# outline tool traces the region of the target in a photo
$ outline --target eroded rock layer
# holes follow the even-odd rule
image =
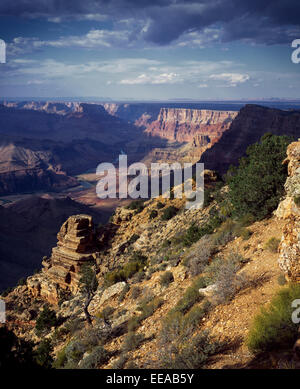
[[[94,230],[92,216],[82,214],[69,217],[63,225],[57,235],[58,241],[57,246],[53,248],[51,258],[43,261],[43,271],[39,275],[29,278],[27,282],[28,286],[32,291],[33,295],[42,297],[52,303],[58,302],[61,291],[76,293],[79,287],[80,271],[83,265],[88,262],[94,262],[97,255],[97,248],[95,240]]]
[[[277,216],[286,220],[281,241],[279,248],[279,265],[286,275],[289,280],[295,282],[300,282],[300,209],[299,205],[300,195],[300,140],[290,144],[287,150],[287,157],[284,163],[288,163],[288,174],[289,176],[285,184],[286,197],[280,204],[276,212]]]
[[[209,138],[212,144],[216,142],[229,127],[234,118],[237,116],[237,112],[231,111],[198,110],[194,109],[173,108],[161,108],[157,120],[151,123],[145,132],[150,135],[160,137],[171,141],[186,142],[199,142],[199,135],[203,135]]]

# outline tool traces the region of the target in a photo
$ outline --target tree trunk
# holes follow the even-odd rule
[[[88,308],[93,298],[93,294],[89,294],[87,297],[87,298],[85,302],[84,308],[83,308],[86,319],[88,324],[91,325],[92,325],[92,322],[90,313],[88,312]]]

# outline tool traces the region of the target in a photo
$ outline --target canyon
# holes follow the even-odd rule
[[[28,274],[41,264],[41,258],[49,253],[54,242],[54,232],[68,215],[80,213],[94,214],[98,222],[106,223],[109,216],[116,207],[126,203],[116,200],[102,200],[97,198],[95,190],[97,176],[92,172],[100,162],[115,162],[121,150],[129,155],[129,163],[142,161],[149,165],[153,162],[204,162],[206,167],[224,174],[230,164],[235,164],[244,153],[248,145],[258,140],[267,131],[279,134],[286,134],[295,137],[300,127],[300,111],[287,111],[248,104],[238,112],[233,110],[217,110],[201,109],[201,104],[185,103],[160,103],[120,104],[114,103],[94,104],[55,102],[13,102],[0,105],[0,199],[2,204],[1,211],[10,222],[9,226],[2,225],[3,247],[0,264],[4,278],[0,282],[2,288],[14,285],[19,278]],[[56,209],[56,222],[48,226],[43,221],[43,208]],[[28,242],[36,239],[36,231],[41,228],[44,243],[39,243],[34,250],[29,250]],[[15,247],[8,237],[8,244],[4,243],[5,236],[14,236],[21,243]],[[22,260],[24,251],[32,252],[22,265]],[[8,263],[14,259],[17,264],[14,270],[8,267]],[[22,210],[22,218],[18,210],[23,209],[28,204],[27,216]],[[14,232],[12,227],[17,224],[24,226],[23,232],[16,227]],[[231,108],[229,104],[221,108]],[[27,228],[24,220],[29,220]]]
[[[233,111],[220,111],[179,108],[163,108],[158,104],[93,104],[69,102],[4,102],[0,107],[0,195],[6,195],[42,191],[60,192],[79,185],[75,175],[81,174],[96,168],[100,162],[115,162],[121,150],[127,154],[130,162],[144,161],[145,163],[183,161],[196,162],[205,150],[213,145],[228,128],[237,113]]]
[[[47,335],[53,344],[57,361],[62,352],[66,356],[58,367],[65,367],[69,349],[83,341],[86,333],[90,335],[89,344],[93,351],[92,334],[98,334],[102,345],[108,353],[108,358],[97,364],[96,368],[120,368],[131,366],[130,362],[139,368],[151,368],[160,367],[161,346],[164,324],[173,317],[179,317],[186,296],[194,294],[199,274],[193,273],[190,261],[199,258],[210,266],[212,253],[208,248],[209,239],[207,235],[188,246],[180,246],[180,237],[184,236],[190,226],[206,223],[211,216],[216,205],[215,200],[203,210],[182,210],[184,199],[160,199],[144,201],[144,208],[139,211],[122,207],[117,209],[110,222],[95,231],[92,217],[84,214],[76,214],[66,219],[58,231],[51,255],[43,261],[43,270],[27,278],[25,284],[17,287],[5,298],[8,308],[8,327],[23,339],[41,342],[43,336],[37,334],[34,328],[37,319],[46,301],[61,320],[54,328],[48,329]],[[289,144],[287,152],[288,175],[285,186],[286,192],[276,211],[270,218],[251,223],[246,227],[251,233],[246,240],[238,236],[220,241],[220,231],[214,231],[212,237],[218,237],[217,257],[223,262],[229,256],[239,256],[241,263],[237,275],[243,282],[231,299],[222,303],[214,303],[212,297],[221,293],[216,287],[210,295],[206,287],[199,290],[205,293],[184,316],[187,322],[189,314],[198,312],[193,329],[193,336],[207,330],[213,339],[225,345],[206,361],[205,368],[219,369],[256,368],[285,368],[289,366],[299,367],[299,340],[293,348],[266,352],[258,358],[247,349],[247,338],[254,316],[258,314],[261,306],[267,306],[280,286],[278,280],[283,271],[287,278],[299,282],[299,243],[297,237],[299,233],[299,210],[295,200],[299,195],[299,159],[300,141]],[[92,327],[86,326],[83,311],[84,296],[79,288],[80,269],[85,262],[91,262],[97,269],[98,287],[89,307],[89,312],[93,318]],[[134,252],[148,257],[143,269],[125,281],[116,279],[112,284],[104,285],[108,274],[116,273],[131,261]],[[126,339],[134,333],[144,339],[140,344],[125,350]],[[278,251],[270,251],[264,246],[271,236],[281,239]],[[165,209],[172,205],[181,211],[168,220],[161,218]],[[94,352],[89,350],[86,354],[80,353],[73,368],[84,368],[86,358]],[[166,286],[161,280],[166,273],[172,273],[172,279]],[[164,356],[168,357],[166,346],[174,339],[169,337],[163,349]],[[141,317],[141,311],[146,305],[149,310]],[[203,311],[204,303],[209,304],[208,311]],[[149,217],[154,210],[157,214],[156,218]],[[134,330],[129,330],[134,323]]]
[[[209,330],[211,338],[227,346],[207,361],[206,368],[257,368],[261,365],[280,367],[283,362],[298,365],[299,339],[293,350],[285,350],[287,357],[277,352],[257,362],[247,347],[247,335],[260,307],[270,302],[279,286],[279,278],[299,283],[299,184],[300,142],[292,142],[287,149],[288,176],[285,185],[285,195],[274,214],[265,220],[252,221],[236,230],[232,227],[237,221],[229,217],[224,206],[228,190],[217,173],[207,170],[206,188],[211,196],[204,209],[188,210],[184,208],[185,199],[147,199],[138,206],[117,207],[109,219],[109,210],[91,201],[92,206],[84,205],[83,196],[94,191],[94,186],[76,191],[76,184],[84,174],[74,176],[91,166],[98,151],[103,149],[102,157],[113,161],[120,150],[131,151],[131,159],[138,161],[184,161],[193,154],[193,161],[199,160],[220,173],[224,173],[230,164],[236,164],[251,143],[258,141],[265,132],[289,135],[295,139],[300,132],[300,112],[281,110],[259,106],[247,105],[238,112],[188,108],[160,107],[158,111],[143,110],[131,110],[131,119],[127,121],[129,134],[124,141],[123,119],[117,117],[118,112],[128,113],[129,108],[110,105],[99,109],[96,104],[88,107],[44,104],[33,110],[31,104],[27,108],[3,107],[12,134],[6,133],[3,119],[0,131],[2,135],[2,173],[33,170],[65,177],[62,181],[49,175],[49,185],[40,180],[38,188],[56,190],[56,194],[20,195],[23,186],[3,187],[2,192],[11,195],[2,197],[3,204],[0,208],[0,290],[16,284],[19,277],[27,277],[4,296],[7,306],[8,328],[21,338],[41,344],[44,337],[35,331],[37,319],[47,303],[59,319],[57,325],[48,329],[47,335],[54,347],[53,356],[58,362],[60,353],[81,342],[86,332],[93,331],[101,337],[101,347],[105,347],[108,357],[95,367],[102,368],[121,368],[134,362],[138,368],[159,368],[160,354],[168,345],[162,346],[164,323],[175,312],[185,320],[195,315],[193,337]],[[215,303],[222,295],[220,287],[209,278],[210,267],[234,257],[238,262],[237,270],[227,268],[223,277],[230,275],[230,299],[223,303]],[[93,265],[98,284],[89,306],[92,323],[91,327],[86,326],[83,308],[85,296],[80,286],[81,272],[85,264]],[[61,132],[69,120],[78,124],[71,139],[61,133],[58,140],[38,137],[38,126],[43,123],[44,129],[54,121],[62,119]],[[81,368],[93,353],[94,344],[72,364],[67,365],[68,357],[58,367]],[[113,128],[113,123],[117,123],[116,138],[102,142],[95,123],[95,117],[103,122],[105,137]],[[21,123],[25,111],[32,118],[40,118],[39,124],[26,125],[29,137],[23,137],[17,123]],[[123,362],[127,337],[142,337],[140,345],[127,351]],[[84,124],[90,121],[95,125],[90,140],[87,129],[80,127],[77,115],[82,115]],[[271,237],[280,243],[277,251],[269,251],[266,246]],[[191,291],[201,295],[185,308],[185,300]],[[209,233],[205,228],[219,217],[223,224],[213,225]],[[195,231],[202,231],[201,238],[194,240]],[[19,200],[6,203],[13,194]],[[93,185],[95,177],[91,174],[90,181]],[[71,167],[74,160],[79,167]],[[168,274],[169,282],[163,281]]]

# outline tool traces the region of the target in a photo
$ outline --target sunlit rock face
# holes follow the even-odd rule
[[[38,296],[39,295],[52,303],[57,303],[61,290],[76,293],[79,287],[80,271],[83,265],[88,262],[95,262],[98,250],[96,244],[92,217],[88,215],[75,215],[68,218],[61,228],[57,235],[58,241],[57,246],[53,248],[51,258],[43,261],[43,271],[36,276],[31,277],[27,282],[28,286],[32,291],[33,295]]]
[[[299,205],[300,197],[300,141],[289,144],[287,151],[287,157],[284,163],[288,163],[288,177],[285,184],[286,198],[280,203],[278,208],[275,213],[277,217],[285,219],[286,223],[284,227],[281,242],[279,246],[279,265],[286,275],[289,280],[295,282],[300,282],[300,203]]]
[[[151,136],[156,136],[167,139],[171,141],[186,142],[199,142],[199,135],[203,135],[209,137],[211,144],[215,143],[229,127],[231,123],[238,113],[233,111],[195,110],[197,109],[171,108],[161,108],[157,120],[152,122],[148,127],[145,132]]]

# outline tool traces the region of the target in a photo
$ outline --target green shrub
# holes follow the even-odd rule
[[[104,346],[96,346],[88,356],[84,358],[82,362],[80,364],[80,369],[95,369],[97,368],[108,361],[111,355],[107,350],[102,347]]]
[[[171,246],[172,243],[171,240],[165,240],[162,245],[162,248],[166,248],[170,246]]]
[[[168,264],[166,263],[162,263],[158,266],[157,270],[159,271],[163,271],[167,268]]]
[[[204,208],[210,205],[210,204],[213,200],[213,198],[212,194],[214,190],[213,188],[208,188],[204,190],[204,201],[203,206]]]
[[[112,364],[112,369],[119,369],[117,370],[123,369],[125,365],[128,360],[128,354],[126,353],[122,353],[118,359]]]
[[[161,300],[158,296],[151,301],[146,304],[144,303],[140,304],[138,308],[141,312],[140,319],[141,321],[147,318],[148,317],[152,316],[155,311],[163,304],[163,300]]]
[[[209,337],[208,332],[202,331],[201,333],[196,335],[189,338],[185,338],[181,343],[177,349],[179,351],[174,353],[172,357],[168,359],[163,358],[161,368],[174,369],[198,369],[202,367],[207,361],[210,356],[215,354],[219,351],[221,347],[219,343],[214,341]]]
[[[126,209],[132,210],[136,210],[137,213],[141,212],[144,208],[144,201],[142,200],[136,200],[132,201],[127,207],[126,205]]]
[[[121,268],[117,270],[112,271],[108,273],[104,276],[105,284],[105,286],[110,286],[118,282],[125,281],[132,277],[136,272],[142,271],[145,266],[147,261],[147,257],[143,255],[139,252],[135,252],[128,263],[126,264]]]
[[[300,196],[296,196],[295,198],[294,196],[294,201],[298,208],[299,206],[300,208]]]
[[[55,329],[55,330],[51,338],[52,345],[55,346],[59,345],[62,341],[64,341],[66,337],[69,333],[69,330],[65,327],[67,326],[62,326],[60,327]]]
[[[132,277],[134,274],[143,269],[144,265],[137,261],[130,261],[128,264],[124,265],[123,270],[121,271],[123,275],[123,280],[126,280]]]
[[[4,297],[8,296],[14,289],[15,288],[10,287],[6,289],[2,292],[1,291],[1,296]]]
[[[187,288],[183,296],[178,302],[175,306],[170,312],[172,314],[178,312],[176,313],[184,314],[190,310],[196,303],[201,301],[204,297],[199,293],[199,289],[205,287],[206,285],[206,281],[204,277],[200,276],[193,282],[191,286]]]
[[[84,323],[81,318],[75,317],[77,318],[72,318],[68,320],[65,324],[65,328],[68,333],[70,333],[71,336],[75,334],[77,332],[83,328],[84,324]]]
[[[157,205],[157,209],[161,209],[165,207],[165,206],[162,202],[158,202]]]
[[[57,354],[56,358],[53,364],[53,367],[57,369],[63,368],[65,364],[66,364],[68,359],[66,353],[66,347],[62,348]]]
[[[252,231],[250,231],[250,230],[246,228],[242,228],[240,231],[240,235],[243,240],[247,240],[251,237],[252,233]]]
[[[136,234],[133,234],[129,240],[128,241],[129,244],[132,244],[138,240],[140,236]]]
[[[299,299],[300,293],[300,284],[291,284],[288,286],[278,291],[271,301],[267,308],[262,308],[260,313],[255,318],[249,333],[247,341],[248,348],[255,353],[276,350],[284,348],[292,348],[293,345],[297,338],[298,332],[298,324],[294,324],[292,320],[292,313],[295,308],[292,308],[291,304],[295,299]]]
[[[167,317],[158,339],[159,344],[158,359],[159,368],[170,369],[198,369],[202,367],[211,355],[213,355],[220,351],[222,345],[211,338],[208,331],[203,331],[195,335],[194,332],[194,327],[187,324],[184,320],[183,316],[178,313],[173,313],[172,315]]]
[[[287,281],[284,274],[280,274],[277,279],[278,284],[281,286],[283,286],[287,284]]]
[[[132,284],[140,283],[145,277],[145,272],[143,271],[139,271],[133,275],[131,279]]]
[[[213,255],[215,253],[216,247],[214,240],[209,235],[205,235],[197,242],[187,254],[184,260],[183,264],[187,267],[188,271],[191,276],[195,276],[203,272],[203,270],[208,263],[210,259]]]
[[[248,284],[248,280],[247,276],[243,273],[237,274],[238,270],[240,270],[241,266],[245,259],[238,253],[233,252],[224,258],[220,257],[215,258],[212,262],[205,270],[206,279],[209,284],[215,284],[217,287],[217,292],[214,298],[216,303],[220,304],[226,302],[232,298],[237,292]]]
[[[254,223],[255,221],[255,217],[253,215],[249,214],[243,214],[238,220],[239,225],[242,227],[246,227]]]
[[[158,216],[158,212],[156,210],[152,210],[149,215],[149,219],[151,220],[157,217]]]
[[[111,319],[112,316],[115,311],[115,308],[114,308],[110,306],[106,307],[101,311],[101,312],[97,314],[97,317],[102,319],[107,320]]]
[[[17,286],[22,286],[26,285],[26,279],[24,278],[22,278],[18,281]]]
[[[172,272],[168,271],[166,272],[160,276],[160,285],[164,287],[167,287],[170,283],[174,281],[174,277]]]
[[[220,246],[226,245],[229,242],[234,239],[234,238],[237,234],[236,233],[236,224],[232,219],[228,219],[223,223],[222,224],[218,230],[213,236],[213,240],[215,245]]]
[[[36,321],[36,331],[39,335],[40,334],[44,331],[48,331],[57,324],[57,319],[55,311],[52,310],[46,305],[41,312]]]
[[[107,287],[119,282],[124,281],[126,280],[122,271],[120,270],[115,270],[105,274],[104,278],[105,282],[105,286],[107,286]]]
[[[44,339],[38,346],[35,353],[35,359],[38,365],[44,368],[48,369],[52,367],[53,359],[51,353],[53,352],[53,348],[50,340],[48,339]]]
[[[163,299],[162,301],[161,299],[157,297],[152,300],[153,301],[147,302],[147,299],[139,304],[138,309],[141,313],[140,315],[134,316],[129,320],[127,328],[129,333],[130,332],[134,332],[140,325],[143,320],[153,315],[153,314],[163,303]]]
[[[134,350],[138,348],[144,340],[144,336],[141,334],[137,334],[133,332],[129,332],[124,339],[124,341],[122,345],[122,350],[126,352]]]
[[[177,214],[178,210],[177,208],[173,206],[170,206],[166,208],[163,213],[161,217],[161,220],[165,221],[169,220],[175,216]]]
[[[134,316],[128,321],[127,328],[128,332],[132,332],[136,331],[139,327],[141,323],[140,316]]]
[[[120,302],[121,302],[125,299],[126,295],[130,289],[130,288],[129,284],[126,284],[123,290],[120,294],[118,300]]]
[[[192,245],[194,243],[198,241],[201,237],[201,232],[199,227],[194,224],[192,224],[188,229],[185,234],[182,240],[184,245],[184,246],[188,247]]]
[[[240,159],[238,167],[231,167],[228,172],[227,177],[227,182],[229,186],[229,198],[233,206],[234,214],[239,217],[249,214],[253,215],[257,219],[261,219],[271,214],[277,206],[284,191],[284,185],[287,175],[287,167],[281,163],[285,158],[287,146],[293,140],[287,136],[279,136],[268,133],[261,138],[259,143],[255,143],[247,148],[247,156]]]
[[[191,308],[189,312],[187,312],[185,316],[184,314],[183,324],[185,327],[189,326],[196,329],[200,322],[208,312],[211,305],[210,304],[207,300],[204,300],[202,304],[200,305],[196,305]]]
[[[280,239],[274,238],[276,237],[271,237],[266,243],[265,242],[264,249],[274,253],[277,253],[279,244],[280,243]]]
[[[64,367],[68,367],[66,368],[73,367],[71,368],[77,367],[79,362],[83,356],[86,351],[86,347],[82,341],[75,339],[74,339],[67,344],[65,348],[65,357],[67,361],[64,365]]]
[[[141,295],[141,288],[140,288],[136,286],[136,287],[133,288],[131,292],[131,298],[135,300]]]

